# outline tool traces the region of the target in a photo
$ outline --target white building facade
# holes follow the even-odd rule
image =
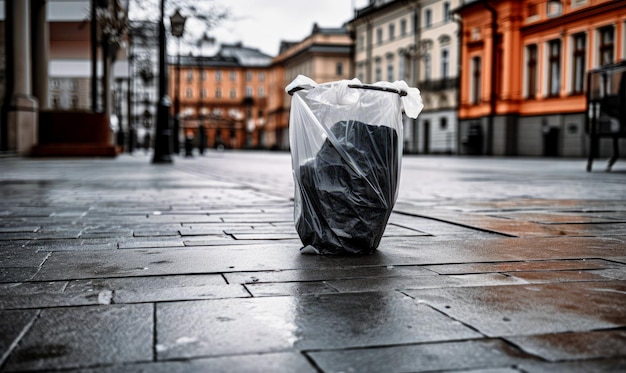
[[[408,84],[419,88],[425,105],[424,110],[416,120],[405,118],[404,151],[410,153],[456,153],[458,148],[456,111],[457,103],[458,61],[458,24],[453,19],[451,10],[460,5],[460,0],[443,1],[439,0],[371,0],[367,7],[357,10],[354,18],[348,24],[353,36],[355,45],[354,60],[355,76],[365,83],[373,83],[379,81],[388,81],[405,80]]]
[[[413,149],[420,153],[439,153],[454,154],[458,152],[458,122],[457,118],[459,71],[459,41],[458,37],[459,27],[452,14],[452,10],[460,5],[460,0],[426,0],[420,2],[421,23],[420,32],[420,48],[416,56],[419,78],[416,85],[421,91],[425,107],[418,120],[418,125],[412,133],[415,137],[413,143],[417,147]]]

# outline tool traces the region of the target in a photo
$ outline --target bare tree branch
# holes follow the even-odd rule
[[[193,45],[207,33],[221,23],[231,18],[230,9],[220,4],[213,0],[165,0],[165,25],[168,30],[168,38],[171,37],[170,31],[169,18],[178,8],[183,16],[187,17],[184,34],[181,42],[189,45]],[[157,22],[160,15],[158,9],[161,0],[130,0],[129,19],[134,20]]]

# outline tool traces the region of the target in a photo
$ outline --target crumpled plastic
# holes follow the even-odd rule
[[[295,189],[294,198],[294,222],[303,245],[301,252],[307,254],[372,254],[378,247],[397,197],[401,164],[403,137],[402,113],[416,119],[423,107],[418,88],[409,88],[405,82],[379,82],[373,85],[364,85],[356,79],[319,84],[300,74],[285,90],[292,95],[290,118],[290,141]]]

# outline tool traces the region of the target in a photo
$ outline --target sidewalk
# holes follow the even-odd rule
[[[293,226],[293,195],[289,154],[264,152],[210,152],[202,157],[176,157],[173,165],[152,165],[147,154],[123,155],[115,159],[0,159],[0,371],[172,372],[626,372],[626,170],[619,160],[612,173],[584,171],[585,160],[405,157],[399,199],[377,253],[366,257],[328,257],[299,255],[300,242]]]

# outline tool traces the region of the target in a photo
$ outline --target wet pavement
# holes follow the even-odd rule
[[[293,186],[289,154],[276,152],[208,152],[203,157],[176,158],[173,165],[151,165],[149,155],[137,153],[112,159],[0,159],[0,371],[175,372],[626,372],[626,166],[618,161],[613,172],[585,172],[585,160],[404,156],[399,198],[377,252],[367,256],[315,256],[299,254],[300,243],[293,224]]]

